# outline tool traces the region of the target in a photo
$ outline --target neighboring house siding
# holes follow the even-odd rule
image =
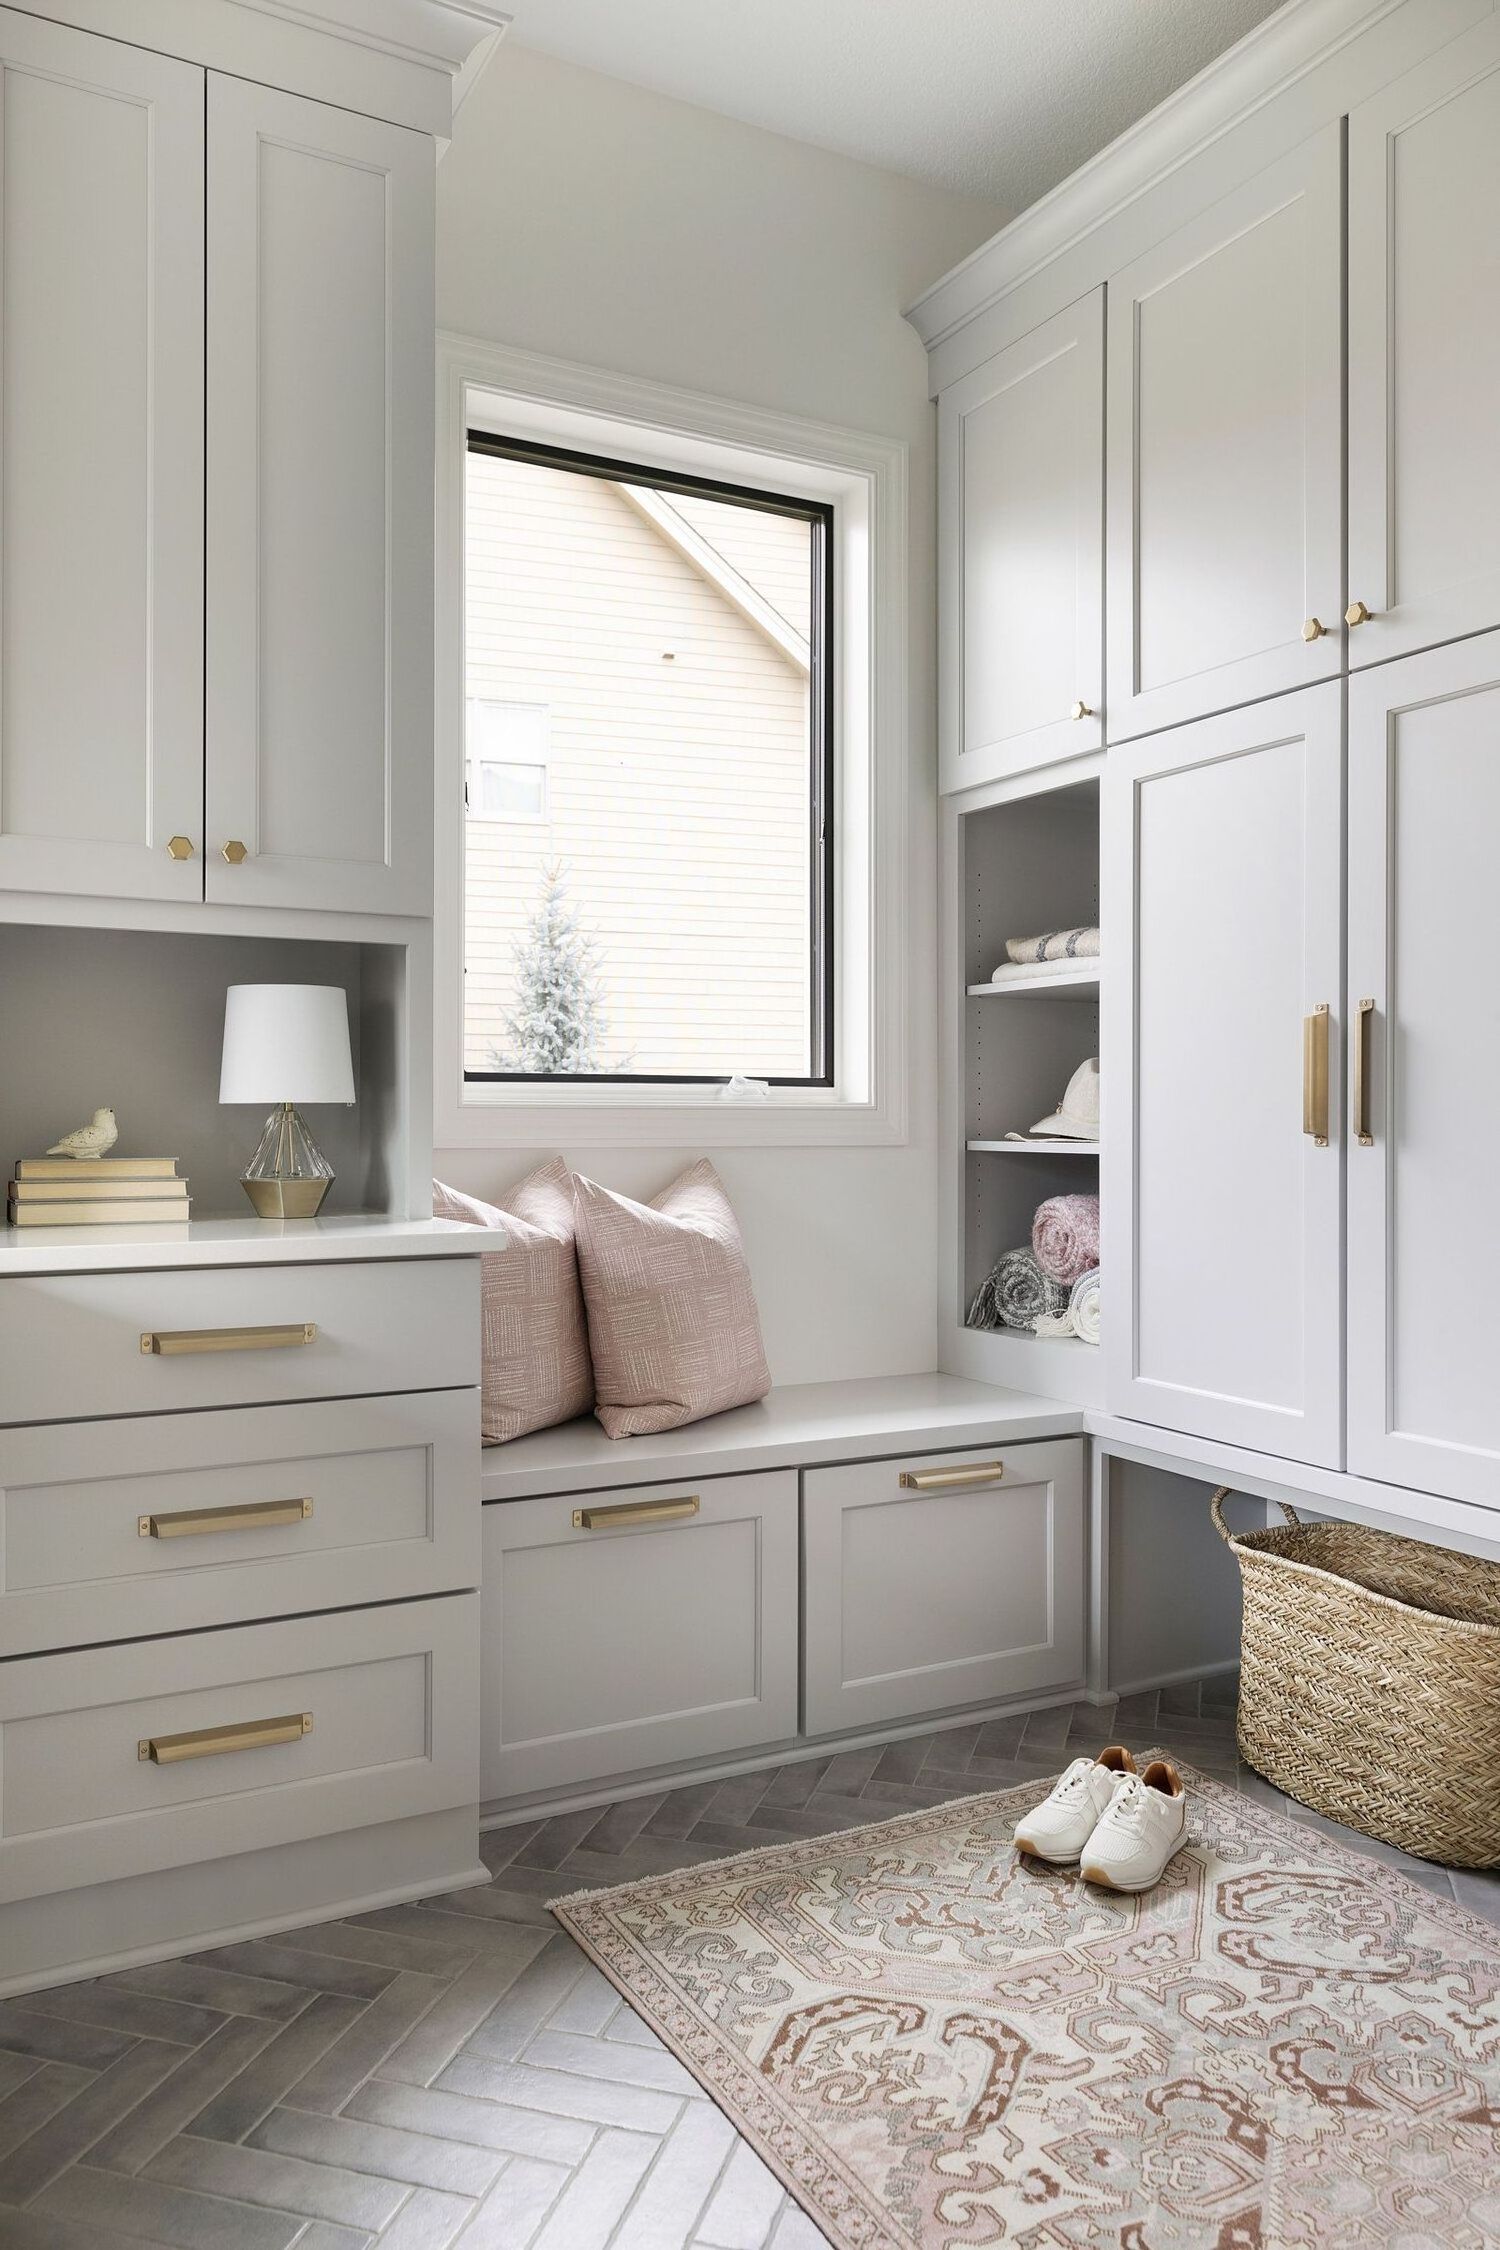
[[[467,696],[549,708],[548,812],[543,822],[469,820],[466,886],[466,1068],[495,1068],[513,998],[512,953],[550,864],[563,864],[571,903],[597,940],[608,1024],[602,1065],[647,1073],[802,1075],[808,1067],[807,687],[805,673],[607,482],[472,454],[468,472]],[[801,549],[802,583],[807,584],[808,526],[765,518],[772,528],[757,591],[779,608]],[[731,558],[747,577],[755,556]]]

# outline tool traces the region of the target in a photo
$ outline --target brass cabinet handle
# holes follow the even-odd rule
[[[574,1509],[572,1516],[573,1527],[588,1530],[621,1526],[637,1526],[688,1520],[699,1513],[700,1501],[697,1495],[669,1501],[646,1501],[601,1507]]]
[[[1360,999],[1357,1006],[1354,1047],[1354,1089],[1353,1100],[1355,1137],[1358,1145],[1368,1147],[1375,1145],[1369,1122],[1370,1031],[1376,1004],[1373,998]]]
[[[244,843],[233,838],[222,846],[221,855],[225,862],[233,866],[239,866],[247,858],[247,848]]]
[[[137,1760],[162,1765],[218,1755],[279,1745],[299,1740],[313,1729],[313,1714],[301,1712],[222,1727],[213,1727],[144,1739],[138,1741]]]
[[[1002,1481],[1005,1472],[1003,1462],[995,1461],[900,1472],[899,1483],[902,1488],[920,1491],[972,1488],[994,1485]]]
[[[144,1514],[138,1517],[138,1536],[162,1539],[298,1524],[312,1517],[315,1506],[311,1497],[229,1505],[217,1508],[188,1509],[158,1514]]]
[[[143,1355],[168,1356],[185,1356],[237,1351],[290,1348],[311,1344],[318,1335],[317,1324],[308,1322],[296,1324],[181,1331],[141,1332],[139,1349]]]
[[[190,837],[178,834],[171,837],[166,846],[167,853],[175,861],[185,861],[193,857],[194,847]]]
[[[1315,615],[1305,621],[1302,628],[1302,637],[1305,642],[1312,643],[1319,638],[1326,636],[1328,630]]]
[[[1080,699],[1075,701],[1071,707],[1070,716],[1075,722],[1095,715],[1093,710],[1084,700]]]
[[[1327,1004],[1320,1004],[1303,1020],[1303,1133],[1313,1138],[1317,1147],[1327,1147],[1329,1142],[1329,1047],[1330,1011]]]
[[[1351,630],[1372,619],[1373,613],[1362,600],[1354,600],[1345,610],[1345,622]]]

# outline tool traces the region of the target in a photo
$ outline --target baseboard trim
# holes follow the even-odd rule
[[[1111,1687],[1110,1700],[1170,1687],[1191,1681],[1221,1676],[1239,1669],[1239,1656],[1210,1663],[1201,1663],[1165,1673],[1154,1674],[1140,1680]]]

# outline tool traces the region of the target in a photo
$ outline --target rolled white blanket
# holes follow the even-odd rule
[[[1100,932],[1097,927],[1077,926],[1022,938],[1014,938],[1006,940],[1006,951],[1010,962],[1038,964],[1064,959],[1072,960],[1098,958],[1100,951]]]
[[[1100,1270],[1095,1268],[1081,1276],[1073,1285],[1066,1310],[1055,1316],[1044,1314],[1036,1319],[1034,1332],[1040,1336],[1073,1337],[1097,1347],[1100,1339]]]

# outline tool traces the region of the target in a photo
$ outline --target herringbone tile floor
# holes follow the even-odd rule
[[[1264,1796],[1268,1786],[1239,1768],[1233,1740],[1233,1683],[1211,1681],[1098,1708],[1083,1706],[971,1725],[492,1832],[483,1840],[493,1884],[0,2003],[0,2245],[5,2250],[101,2250],[150,2243],[211,2250],[547,2250],[815,2250],[825,2241],[691,2079],[547,1916],[547,1899],[802,1835],[814,1835],[1047,1772],[1117,1736],[1140,1748],[1159,1740],[1191,1763]],[[1500,1922],[1500,1877],[1453,1875],[1351,1836],[1347,1840]]]

